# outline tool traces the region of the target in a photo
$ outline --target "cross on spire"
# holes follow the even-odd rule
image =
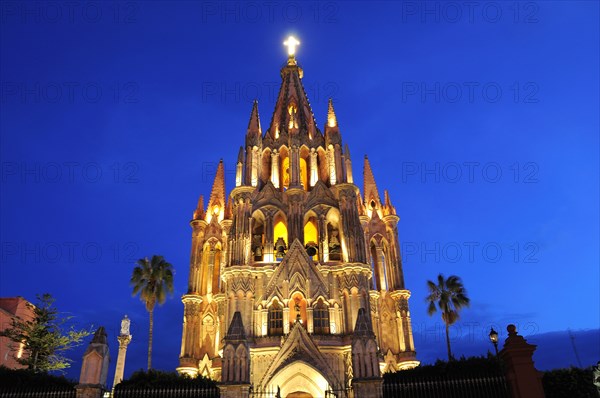
[[[300,43],[297,39],[292,36],[289,36],[285,42],[283,43],[288,49],[288,53],[289,57],[294,57],[296,49],[296,48]]]

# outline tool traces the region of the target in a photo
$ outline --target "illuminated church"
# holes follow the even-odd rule
[[[246,397],[253,392],[278,389],[281,397],[324,397],[329,390],[337,396],[381,397],[382,373],[417,366],[408,301],[411,292],[405,288],[397,229],[398,217],[387,192],[381,198],[368,159],[364,158],[362,195],[355,181],[349,149],[343,142],[331,99],[323,132],[318,127],[302,83],[303,71],[295,59],[296,40],[290,36],[287,42],[289,58],[281,70],[282,82],[270,124],[263,134],[256,101],[253,105],[244,142],[237,157],[235,188],[226,195],[223,162],[219,163],[207,207],[201,195],[191,223],[192,243],[188,291],[183,297],[184,317],[179,373],[203,374],[220,382],[221,397]]]

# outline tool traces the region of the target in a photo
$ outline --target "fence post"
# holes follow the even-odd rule
[[[500,351],[499,355],[506,366],[506,378],[510,387],[512,398],[543,398],[545,397],[541,380],[542,376],[541,372],[536,371],[532,357],[537,345],[528,344],[525,339],[517,334],[516,326],[511,324],[507,326],[508,337],[505,341],[504,348]]]

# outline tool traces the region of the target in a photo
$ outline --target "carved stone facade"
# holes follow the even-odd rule
[[[408,301],[410,294],[404,284],[397,225],[399,219],[386,191],[382,202],[368,159],[364,159],[364,196],[354,183],[350,153],[342,141],[333,105],[330,100],[324,134],[319,130],[302,84],[303,72],[293,55],[281,71],[282,82],[270,126],[263,135],[256,101],[252,109],[244,146],[240,149],[237,162],[235,188],[226,196],[223,162],[219,163],[208,205],[200,198],[192,220],[192,245],[188,291],[183,297],[184,319],[179,372],[204,375],[221,381],[226,389],[232,390],[232,381],[241,378],[255,389],[280,388],[282,397],[301,392],[315,396],[324,396],[327,389],[341,391],[349,387],[355,374],[353,370],[354,346],[367,350],[379,367],[377,371],[371,370],[367,379],[380,378],[380,373],[417,366]],[[369,342],[353,343],[353,336],[361,308],[362,318],[371,323]],[[227,334],[235,318],[236,328],[243,328],[244,342],[228,343]],[[225,372],[224,366],[240,366],[242,353],[250,374]]]

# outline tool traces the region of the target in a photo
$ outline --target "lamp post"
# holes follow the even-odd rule
[[[489,338],[492,343],[493,343],[495,350],[496,356],[498,356],[498,334],[492,327],[489,334]]]

